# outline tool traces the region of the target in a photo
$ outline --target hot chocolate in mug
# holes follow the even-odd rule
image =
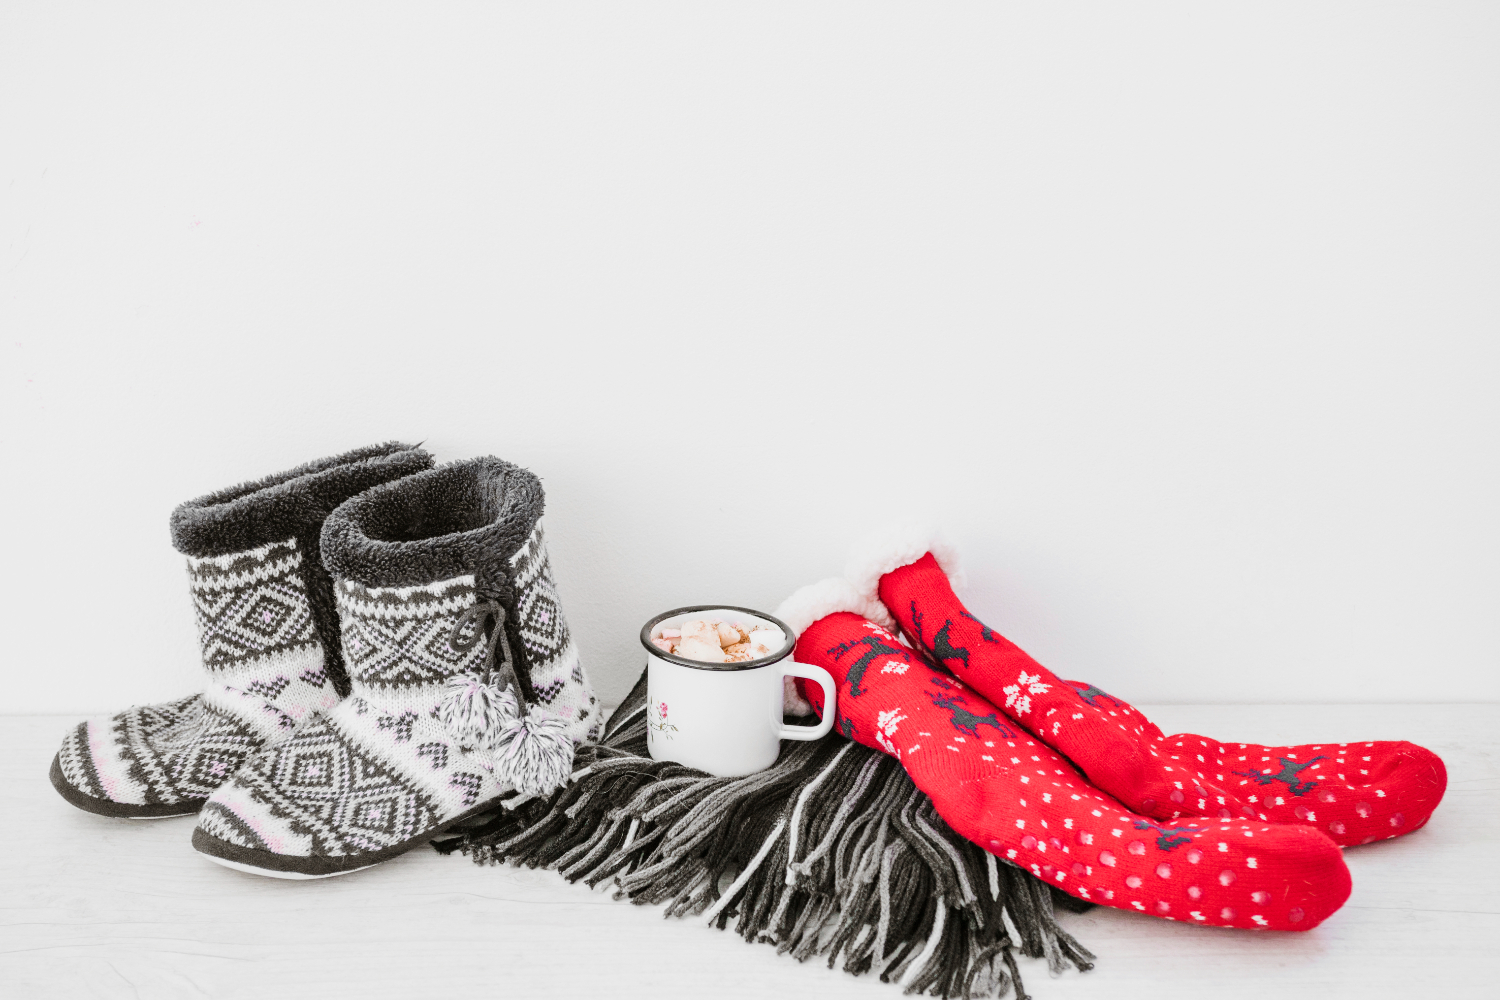
[[[796,637],[784,623],[765,613],[737,607],[707,605],[675,609],[654,617],[641,629],[641,640],[648,653],[647,723],[649,752],[653,759],[674,761],[718,776],[739,776],[761,771],[777,761],[781,739],[814,740],[830,732],[835,717],[836,689],[832,676],[823,668],[791,661]],[[743,662],[716,663],[696,661],[664,651],[653,643],[663,631],[694,619],[724,622],[745,629],[770,627],[780,631],[783,640],[769,655]],[[783,677],[800,677],[817,682],[824,692],[823,720],[816,726],[788,726],[783,723]]]

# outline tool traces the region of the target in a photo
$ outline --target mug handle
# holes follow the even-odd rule
[[[822,718],[818,725],[812,727],[782,725],[779,736],[783,739],[807,741],[821,738],[831,732],[836,716],[836,686],[830,673],[822,667],[798,663],[787,659],[778,664],[781,676],[791,676],[816,681],[823,688],[824,702]]]

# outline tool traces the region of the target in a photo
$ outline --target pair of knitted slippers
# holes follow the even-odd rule
[[[798,634],[795,659],[827,668],[838,683],[837,727],[844,735],[895,756],[957,833],[1080,899],[1170,919],[1228,927],[1307,931],[1343,905],[1352,885],[1340,848],[1408,834],[1426,824],[1446,789],[1446,769],[1436,754],[1408,742],[1328,743],[1282,747],[1217,740],[1196,734],[1165,735],[1134,707],[1088,683],[1062,680],[970,613],[954,593],[962,584],[956,554],[930,528],[908,524],[860,547],[843,576],[802,588],[774,612]],[[821,691],[799,683],[801,694],[821,713]]]
[[[392,442],[349,452],[184,503],[171,515],[173,545],[186,556],[206,679],[201,694],[81,723],[67,736],[51,767],[52,784],[74,806],[100,815],[140,819],[199,814],[191,844],[199,853],[230,867],[281,878],[314,878],[347,873],[387,860],[466,820],[512,790],[542,793],[568,780],[575,743],[595,734],[601,715],[554,590],[542,523],[544,491],[532,473],[490,456],[437,467],[421,448]]]

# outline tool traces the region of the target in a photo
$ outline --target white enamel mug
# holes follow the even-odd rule
[[[647,725],[649,754],[655,759],[672,761],[719,776],[739,776],[761,771],[777,761],[781,739],[812,740],[828,734],[835,718],[836,690],[832,676],[823,668],[791,661],[796,637],[784,623],[769,615],[744,608],[708,605],[675,609],[652,618],[641,630],[641,640],[648,653]],[[740,663],[710,663],[691,660],[661,650],[651,642],[664,630],[696,618],[720,621],[747,628],[765,625],[779,630],[784,638],[781,647],[768,656]],[[817,726],[788,726],[783,723],[783,677],[801,677],[821,684],[825,702],[822,720]]]

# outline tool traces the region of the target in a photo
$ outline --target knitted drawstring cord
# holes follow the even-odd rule
[[[529,710],[509,684],[502,691],[498,684],[512,674],[520,687],[509,644],[504,638],[505,611],[497,600],[478,601],[460,614],[449,637],[449,645],[461,655],[475,649],[491,617],[495,620],[483,655],[474,672],[450,677],[437,715],[446,730],[463,748],[493,752],[496,777],[523,793],[547,794],[568,781],[575,747],[565,722],[537,709]]]
[[[493,599],[475,603],[460,614],[449,637],[448,643],[456,652],[467,653],[486,635],[485,624],[492,616],[495,621],[493,630],[488,633],[485,654],[479,665],[481,683],[488,684],[495,679],[497,673],[514,672],[509,642],[503,641],[506,613],[499,601]],[[497,668],[494,657],[498,648],[501,653],[501,662]],[[473,632],[466,637],[463,633],[466,627],[473,625]]]

